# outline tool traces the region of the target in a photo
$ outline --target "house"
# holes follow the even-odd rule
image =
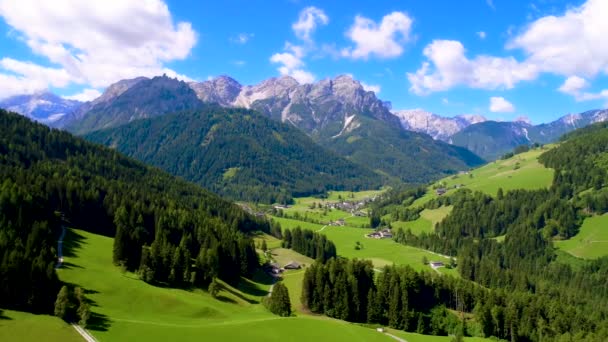
[[[431,267],[435,269],[441,267],[445,266],[443,262],[435,261],[431,261],[430,264]]]
[[[291,207],[292,206],[286,205],[274,205],[274,208],[277,209],[287,209]]]
[[[284,268],[285,269],[300,269],[301,267],[301,266],[298,262],[294,261],[291,261],[285,265]]]
[[[378,230],[366,235],[366,237],[371,238],[381,239],[386,238],[391,238],[393,237],[392,233],[389,228],[384,228],[386,229]]]
[[[381,229],[380,234],[381,238],[392,238],[393,236],[391,230],[387,228],[386,228],[382,230]]]
[[[446,191],[446,188],[442,188],[444,187],[436,189],[436,193],[439,197],[440,196],[446,193],[447,189]]]

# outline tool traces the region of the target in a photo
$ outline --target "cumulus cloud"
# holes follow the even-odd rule
[[[311,41],[311,35],[316,29],[320,25],[327,25],[329,21],[329,17],[328,17],[323,10],[313,6],[311,6],[306,8],[300,12],[298,20],[292,24],[292,28],[296,36],[300,39],[306,41]]]
[[[347,32],[346,36],[355,43],[355,47],[349,47],[342,50],[342,56],[356,59],[366,59],[372,56],[380,58],[390,58],[400,56],[403,52],[403,46],[412,39],[411,34],[412,19],[405,12],[393,12],[384,16],[379,24],[368,18],[361,16],[356,16],[354,23]]]
[[[93,88],[104,87],[121,79],[142,76],[151,76],[165,73],[176,76],[184,76],[162,66],[167,62],[187,58],[198,37],[189,22],[174,22],[166,4],[160,0],[116,0],[100,2],[71,0],[44,1],[28,0],[13,1],[0,0],[0,14],[19,38],[24,41],[33,52],[48,59],[50,63],[59,67],[50,68],[23,61],[10,60],[1,67],[16,75],[4,74],[2,78],[15,78],[24,83],[39,86],[43,89],[52,86],[60,87],[72,83],[87,85]],[[51,72],[55,77],[48,77]]]
[[[315,45],[312,39],[312,35],[318,26],[327,24],[329,19],[322,9],[314,7],[307,7],[300,12],[298,19],[292,26],[294,33],[304,44],[299,45],[288,42],[284,45],[283,52],[275,53],[270,57],[270,61],[279,65],[278,70],[281,75],[291,76],[300,83],[312,83],[316,78],[314,74],[304,69],[305,65],[304,59],[311,51],[315,50]]]
[[[598,92],[589,92],[585,90],[590,87],[590,83],[585,79],[581,77],[577,76],[572,76],[567,78],[564,82],[558,89],[561,92],[572,96],[578,101],[585,101],[603,99],[608,99],[608,89],[603,90]]]
[[[511,113],[515,111],[515,106],[514,108],[513,104],[508,101],[503,97],[491,97],[490,100],[490,104],[489,109],[491,112],[498,113]]]
[[[465,48],[459,41],[445,40],[436,40],[425,47],[423,54],[428,60],[423,63],[420,69],[413,73],[408,73],[407,77],[411,84],[411,91],[420,95],[438,91],[443,91],[459,85],[482,89],[513,88],[515,84],[523,80],[531,80],[537,77],[538,71],[535,65],[527,63],[520,63],[512,57],[499,57],[480,55],[470,60],[465,54]]]
[[[364,82],[360,82],[361,85],[365,91],[371,91],[375,93],[376,95],[380,93],[381,89],[381,87],[380,85],[368,84]]]
[[[480,39],[484,40],[487,36],[486,32],[484,31],[479,31],[478,33],[477,31],[477,35]]]
[[[543,71],[567,76],[580,75],[588,77],[592,77],[600,73],[608,74],[608,44],[606,44],[605,34],[608,30],[608,20],[605,19],[608,12],[608,1],[602,0],[589,0],[582,5],[569,10],[563,16],[547,16],[540,18],[533,22],[520,34],[506,45],[511,49],[522,49],[527,55],[528,61],[537,65]]]
[[[91,101],[97,98],[103,94],[100,91],[95,89],[88,88],[86,89],[85,89],[81,92],[76,94],[67,96],[63,96],[63,98],[70,100],[75,100],[83,102]]]

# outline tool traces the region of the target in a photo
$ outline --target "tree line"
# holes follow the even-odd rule
[[[336,248],[335,244],[324,235],[313,231],[297,227],[294,229],[284,229],[282,246],[285,248],[290,248],[295,251],[314,259],[323,263],[332,258],[337,256]]]
[[[0,248],[0,303],[2,307],[35,312],[51,312],[61,284],[54,269],[57,258],[56,244],[61,232],[62,217],[71,225],[96,233],[116,237],[114,241],[114,261],[129,270],[139,271],[145,281],[163,283],[172,286],[205,286],[216,276],[233,283],[257,267],[258,261],[252,241],[247,235],[252,231],[270,232],[268,221],[254,218],[236,206],[194,185],[125,157],[114,151],[33,122],[23,116],[0,110]]]

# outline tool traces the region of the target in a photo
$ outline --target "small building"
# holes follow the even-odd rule
[[[389,228],[385,228],[385,229],[375,231],[371,233],[366,235],[366,237],[371,238],[380,239],[387,238],[391,238],[394,236]]]
[[[285,269],[300,269],[301,267],[301,266],[298,262],[294,261],[291,261],[285,265],[284,268]]]
[[[442,188],[444,187],[436,189],[436,193],[439,197],[440,196],[446,193],[447,189],[446,191],[446,188]]]
[[[431,261],[430,264],[431,267],[437,269],[435,268],[443,267],[444,265],[444,263],[439,261]]]

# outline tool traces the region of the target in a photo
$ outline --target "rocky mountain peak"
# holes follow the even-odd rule
[[[443,117],[433,113],[420,109],[412,109],[408,110],[392,111],[399,119],[404,129],[428,134],[432,137],[437,140],[449,141],[450,136],[460,131],[466,127],[474,123],[486,121],[485,117],[478,115],[460,115],[453,118]]]

